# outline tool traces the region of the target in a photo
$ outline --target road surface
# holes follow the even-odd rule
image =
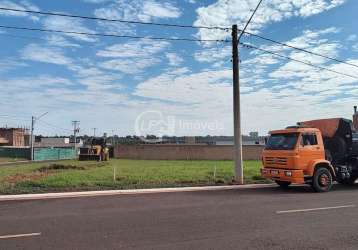
[[[293,187],[285,191],[275,188],[174,193],[111,196],[31,201],[22,201],[0,202],[0,249],[201,249],[358,249],[358,243],[358,186],[348,188],[336,185],[330,193],[312,193],[308,187]]]

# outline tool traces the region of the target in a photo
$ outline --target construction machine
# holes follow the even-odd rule
[[[109,159],[109,149],[104,138],[92,138],[89,145],[80,148],[79,160],[82,161],[91,160],[104,161],[108,161]]]

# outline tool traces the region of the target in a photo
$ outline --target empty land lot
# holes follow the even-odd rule
[[[39,163],[25,164],[13,166],[4,166],[0,167],[0,194],[32,193],[88,190],[127,189],[186,186],[219,185],[231,184],[234,176],[233,161],[182,161],[150,160],[133,160],[113,159],[108,162],[82,161],[61,161],[54,163]],[[267,182],[260,177],[259,169],[261,164],[259,161],[244,161],[245,183],[263,183]]]

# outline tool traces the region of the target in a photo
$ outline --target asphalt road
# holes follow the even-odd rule
[[[348,188],[337,186],[331,192],[318,194],[305,187],[293,187],[286,191],[274,188],[239,190],[213,191],[97,197],[15,202],[0,202],[0,249],[200,249],[358,249],[358,186]],[[38,233],[39,235],[20,236],[15,238],[7,238],[12,235]],[[318,208],[319,210],[301,210]]]

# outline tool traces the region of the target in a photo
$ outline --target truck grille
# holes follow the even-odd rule
[[[281,167],[287,166],[287,158],[283,157],[265,157],[265,165],[268,167],[276,167],[283,166]]]

